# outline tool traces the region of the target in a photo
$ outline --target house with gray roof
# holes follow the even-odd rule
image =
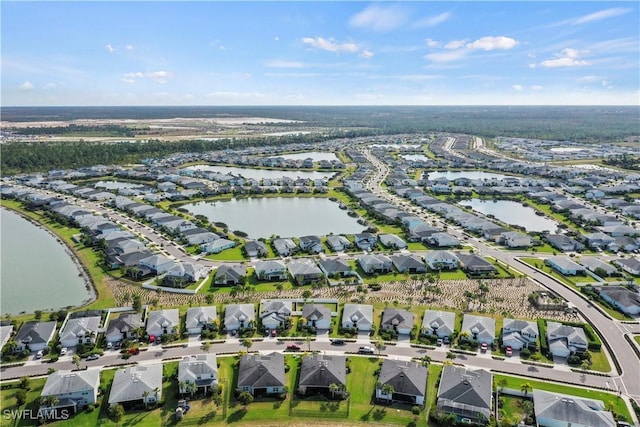
[[[630,257],[628,258],[622,258],[614,260],[613,263],[619,267],[623,270],[628,273],[636,276],[640,276],[640,260],[634,257]]]
[[[141,267],[145,267],[150,269],[154,274],[159,275],[164,273],[168,271],[175,264],[174,260],[163,255],[158,254],[154,254],[149,257],[140,260],[138,264]]]
[[[543,237],[552,247],[565,252],[576,251],[580,251],[584,250],[585,246],[580,242],[565,235],[559,234],[548,234]]]
[[[321,394],[330,395],[330,385],[335,384],[342,389],[334,394],[337,396],[341,396],[346,389],[346,356],[334,356],[318,354],[312,355],[304,356],[301,363],[298,386],[298,393],[302,395],[311,395],[321,393]]]
[[[431,270],[439,271],[440,270],[456,270],[459,264],[459,260],[457,256],[453,253],[448,251],[430,251],[425,254],[425,262]]]
[[[427,270],[426,265],[420,256],[415,254],[401,254],[390,256],[391,261],[398,272],[403,273],[410,274],[425,273]]]
[[[550,266],[555,270],[565,275],[572,275],[585,274],[586,269],[582,266],[571,260],[565,256],[553,256],[545,260],[545,263]]]
[[[531,237],[525,234],[515,231],[509,231],[501,234],[499,238],[499,242],[504,245],[510,248],[524,248],[532,246],[532,241]]]
[[[212,242],[220,238],[218,235],[206,229],[197,227],[192,229],[184,231],[181,234],[183,238],[187,243],[189,245],[200,245]]]
[[[351,248],[352,244],[345,236],[339,235],[331,235],[327,237],[326,242],[330,249],[337,252],[340,252],[345,250]]]
[[[228,265],[223,265],[218,268],[215,273],[213,281],[214,285],[236,285],[244,282],[247,275],[247,270],[246,266],[239,264],[232,264]]]
[[[630,315],[636,315],[640,314],[640,294],[636,291],[627,288],[623,286],[607,285],[609,286],[594,286],[594,288],[599,295],[606,301],[615,306],[624,313]]]
[[[266,355],[256,354],[250,354],[242,356],[239,363],[237,386],[236,390],[240,392],[246,391],[255,396],[272,395],[278,395],[284,392],[286,381],[284,367],[284,356],[280,353],[275,352]]]
[[[407,243],[402,239],[398,236],[394,234],[379,234],[378,238],[380,242],[385,248],[398,249],[404,249],[407,247]]]
[[[282,281],[287,280],[288,276],[287,268],[283,261],[275,260],[265,260],[263,261],[258,261],[255,265],[254,271],[256,276],[259,280],[278,281]]]
[[[374,255],[368,254],[358,257],[357,261],[360,266],[365,273],[370,274],[383,274],[391,272],[393,268],[393,264],[392,260],[388,257],[383,255]]]
[[[204,330],[208,330],[217,326],[217,311],[216,306],[202,306],[200,307],[192,307],[188,309],[186,315],[185,328],[190,335],[195,335],[199,334]]]
[[[523,348],[536,347],[539,334],[537,323],[530,321],[515,319],[505,318],[503,323],[502,338],[502,346],[505,347],[510,346],[515,350],[520,350]]]
[[[410,335],[414,322],[414,314],[404,309],[387,307],[383,312],[381,325],[381,329],[389,331],[394,331],[400,335]]]
[[[422,333],[435,335],[439,338],[450,337],[455,333],[455,327],[456,313],[452,312],[435,310],[426,310],[422,323]]]
[[[298,246],[294,243],[292,239],[288,238],[277,238],[272,241],[272,244],[275,250],[279,255],[284,257],[289,256],[297,252]]]
[[[556,322],[549,321],[547,324],[547,340],[550,352],[555,356],[565,358],[574,353],[586,352],[588,345],[588,341],[583,328],[566,325]]]
[[[199,264],[184,262],[179,262],[171,267],[163,279],[163,283],[175,287],[184,287],[191,283],[196,282],[208,276],[209,268]]]
[[[442,232],[438,232],[432,234],[426,239],[427,243],[433,246],[440,247],[453,247],[460,246],[460,241],[449,233]]]
[[[461,332],[468,332],[470,336],[468,338],[476,340],[480,343],[485,343],[490,346],[492,345],[495,339],[495,319],[489,317],[479,316],[468,314],[464,314]]]
[[[0,349],[8,342],[11,337],[12,333],[13,333],[14,327],[14,326],[10,324],[8,325],[1,325],[0,328]]]
[[[146,329],[147,335],[156,337],[157,338],[165,334],[174,334],[178,333],[180,324],[179,313],[179,309],[167,309],[163,310],[158,310],[149,312],[147,320]]]
[[[343,308],[342,321],[342,328],[349,329],[353,328],[359,331],[369,332],[373,327],[373,305],[346,303]]]
[[[325,251],[324,250],[321,243],[321,239],[317,236],[313,236],[303,236],[299,238],[299,245],[302,251],[306,252],[310,254],[317,254]]]
[[[456,421],[462,423],[485,425],[489,422],[492,406],[492,373],[483,369],[475,370],[457,366],[444,366],[442,373],[438,390],[437,409],[440,413],[456,415]]]
[[[412,405],[423,405],[426,394],[426,389],[428,372],[427,368],[415,362],[386,359],[383,362],[378,378],[379,387],[376,387],[376,399],[386,402],[393,401],[397,401]],[[385,384],[393,387],[393,392],[390,396],[384,388]]]
[[[252,258],[259,257],[263,257],[267,256],[268,252],[267,248],[264,242],[255,240],[244,242],[243,249],[247,256]]]
[[[588,270],[592,272],[598,271],[606,273],[607,276],[618,275],[619,273],[617,269],[611,265],[598,258],[594,257],[585,257],[580,258],[579,263],[582,265]]]
[[[489,262],[483,258],[474,254],[468,254],[458,253],[456,255],[460,262],[464,271],[471,275],[476,276],[481,276],[492,275],[497,274],[497,269]]]
[[[236,246],[236,242],[230,240],[225,238],[220,238],[209,242],[205,243],[200,246],[201,251],[207,254],[215,253],[219,253],[227,249],[232,248]]]
[[[60,333],[60,344],[64,347],[74,347],[80,344],[95,344],[101,320],[100,316],[89,316],[91,317],[69,318],[64,327]]]
[[[39,409],[39,414],[53,413],[58,410],[65,409],[71,409],[73,413],[83,409],[87,406],[97,402],[99,384],[100,384],[100,370],[84,370],[82,371],[56,371],[48,375],[46,382],[41,393],[41,397],[46,398],[51,396],[57,398],[57,402],[53,405],[43,404]]]
[[[615,427],[617,424],[611,412],[606,410],[603,401],[591,399],[539,390],[535,390],[533,394],[534,409],[537,425],[541,427],[556,427],[560,426],[583,427]]]
[[[318,266],[328,278],[349,277],[357,275],[355,271],[352,267],[347,261],[341,258],[326,258],[318,261]]]
[[[140,338],[138,335],[139,328],[144,326],[141,315],[138,313],[121,313],[118,318],[109,321],[105,335],[105,338],[108,343],[113,343],[120,342],[126,339],[136,339]]]
[[[31,321],[23,324],[16,335],[15,340],[18,345],[17,350],[21,351],[25,349],[35,352],[43,350],[54,337],[56,330],[57,323],[55,321],[43,322]]]
[[[255,308],[253,304],[228,304],[225,308],[225,317],[224,326],[227,331],[235,331],[242,328],[248,328],[254,325],[255,319]]]
[[[354,242],[357,247],[362,250],[369,251],[375,249],[376,245],[377,239],[376,235],[371,233],[358,233],[360,234],[355,234],[354,238]]]
[[[218,373],[217,358],[215,353],[206,353],[185,357],[179,362],[178,369],[178,381],[180,394],[184,394],[189,392],[189,388],[188,384],[195,384],[197,390],[201,391],[205,394],[213,388],[217,386],[218,382]]]
[[[163,365],[160,363],[156,364],[131,366],[123,369],[118,369],[115,373],[110,392],[108,402],[110,406],[121,404],[126,407],[135,407],[158,403],[162,398],[162,389]]]
[[[302,260],[293,260],[289,262],[287,266],[290,274],[298,285],[302,285],[314,282],[323,279],[324,275],[322,271],[313,261],[300,259]]]
[[[306,325],[322,330],[330,329],[332,316],[329,307],[319,304],[305,303],[303,307],[302,313],[302,317],[306,319]]]
[[[268,330],[274,330],[280,327],[284,327],[289,321],[293,308],[292,300],[263,300],[260,305],[261,309],[259,316],[261,324]]]

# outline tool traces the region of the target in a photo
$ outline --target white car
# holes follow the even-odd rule
[[[35,358],[37,359],[41,359],[43,356],[44,355],[43,350],[39,350],[36,354]]]
[[[59,356],[62,356],[66,355],[68,350],[67,347],[62,347],[59,354],[61,355]]]

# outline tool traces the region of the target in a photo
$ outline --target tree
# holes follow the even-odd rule
[[[190,394],[192,398],[197,390],[197,385],[194,383],[196,382],[188,382],[186,386],[187,390]]]
[[[72,358],[72,362],[75,366],[76,364],[76,369],[79,370],[80,368],[81,363],[81,359],[79,355],[78,354],[74,354]]]
[[[145,405],[145,409],[148,409],[148,397],[150,396],[150,392],[148,390],[144,390],[142,394],[142,398]],[[181,389],[182,391],[182,388]]]
[[[22,406],[26,401],[26,397],[27,395],[26,390],[22,389],[18,389],[14,395],[16,399],[16,402],[17,406]]]
[[[382,386],[382,393],[386,395],[388,403],[390,403],[392,400],[392,396],[395,391],[393,385],[386,383]]]
[[[30,383],[29,377],[25,376],[20,378],[19,386],[20,388],[25,390],[29,390],[29,381]]]
[[[124,407],[120,404],[116,404],[116,405],[111,406],[108,411],[109,416],[115,423],[119,423],[125,413]]]
[[[522,384],[520,389],[524,394],[525,398],[527,396],[530,391],[532,391],[532,387],[530,383],[527,382]]]
[[[302,297],[306,300],[311,297],[313,293],[312,292],[310,289],[305,289],[302,294]]]
[[[241,342],[242,346],[244,346],[247,350],[248,351],[251,347],[253,345],[253,341],[252,340],[248,338],[244,338]]]
[[[385,348],[385,344],[384,343],[381,339],[377,339],[375,343],[375,346],[378,351],[378,355],[380,355],[381,351]]]
[[[497,383],[500,389],[500,391],[503,391],[505,387],[506,387],[508,382],[507,381],[505,378],[501,378]]]
[[[329,386],[329,390],[331,394],[332,399],[335,398],[335,393],[339,390],[339,386],[335,383],[331,383]]]
[[[160,392],[160,388],[159,387],[155,387],[153,391],[155,399],[155,402],[157,405],[158,401],[158,397]]]
[[[432,358],[430,356],[426,355],[422,357],[421,361],[423,366],[426,367],[432,362]]]
[[[183,380],[182,380],[180,381],[179,382],[179,391],[181,395],[185,393],[186,393],[187,386],[187,382]],[[145,392],[148,394],[148,393],[146,390]]]
[[[254,400],[254,396],[250,393],[248,391],[244,391],[239,394],[237,400],[245,407],[245,411],[247,409],[246,407]]]
[[[40,321],[40,320],[42,316],[42,310],[36,310],[34,313],[34,317],[36,321]]]

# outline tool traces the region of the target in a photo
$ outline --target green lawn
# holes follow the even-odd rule
[[[526,412],[524,408],[525,402],[530,402],[532,409],[533,407],[532,400],[514,396],[504,395],[505,394],[498,396],[502,404],[500,411],[500,420],[503,421],[510,420],[511,425],[516,425],[520,422],[525,420],[526,416]]]
[[[635,335],[633,338],[640,347],[640,335]]]
[[[215,254],[206,255],[205,258],[210,260],[231,261],[242,261],[247,260],[243,253],[241,244],[236,246],[225,250],[219,253]]]
[[[28,390],[26,390],[26,403],[20,406],[17,405],[16,396],[19,390],[17,381],[12,388],[3,390],[0,394],[0,404],[2,411],[8,410],[8,411],[31,410],[33,414],[37,414],[38,408],[36,401],[45,383],[46,379],[31,379],[29,381]],[[36,425],[36,423],[28,419],[22,418],[17,422],[9,416],[3,415],[0,419],[0,427]]]
[[[604,351],[590,351],[592,364],[589,369],[591,370],[603,372],[607,373],[611,371],[611,367]]]

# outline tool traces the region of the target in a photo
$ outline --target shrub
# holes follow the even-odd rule
[[[521,357],[528,359],[531,355],[531,351],[527,348],[523,348],[520,353]]]
[[[420,412],[420,407],[416,405],[414,405],[411,410],[414,415],[418,415]]]

